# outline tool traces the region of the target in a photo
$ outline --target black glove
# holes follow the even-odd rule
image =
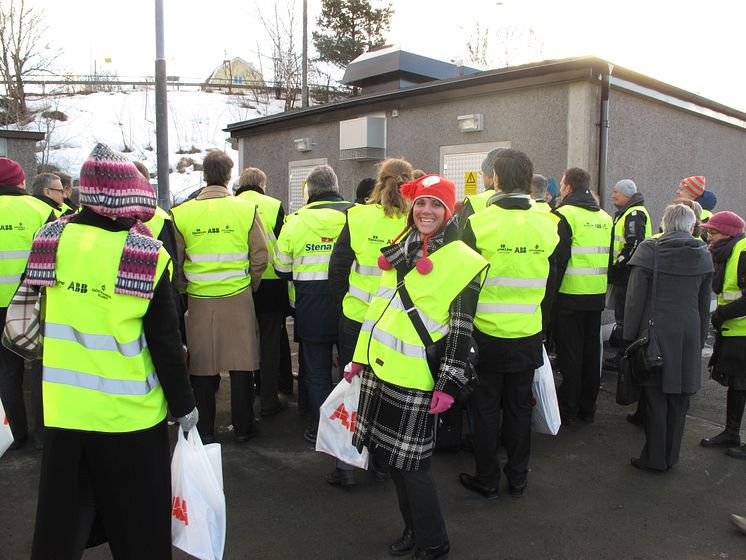
[[[716,309],[711,316],[711,323],[715,329],[719,331],[723,324],[725,320],[722,316],[722,313],[720,309]]]

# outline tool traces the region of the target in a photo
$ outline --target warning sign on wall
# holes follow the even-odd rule
[[[477,181],[478,173],[475,171],[468,171],[464,173],[464,185],[465,195],[468,196],[477,195]]]

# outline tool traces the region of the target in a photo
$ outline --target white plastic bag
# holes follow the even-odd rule
[[[327,453],[348,464],[363,469],[367,469],[369,458],[368,448],[363,449],[363,453],[359,453],[352,443],[352,438],[355,428],[361,385],[360,375],[355,375],[350,383],[343,380],[339,382],[320,408],[320,419],[316,442],[316,451]]]
[[[1,401],[0,404],[0,458],[14,441],[14,437],[10,428],[8,419]]]
[[[561,421],[552,368],[545,348],[543,348],[543,365],[535,370],[532,388],[532,429],[538,433],[556,435],[560,429]]]
[[[203,445],[196,428],[190,431],[187,439],[184,435],[183,430],[179,427],[177,443],[172,460],[172,513],[171,520],[173,545],[187,553],[201,560],[220,560],[223,554],[226,530],[226,513],[224,493]]]

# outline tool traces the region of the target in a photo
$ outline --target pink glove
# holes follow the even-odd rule
[[[439,391],[435,390],[433,394],[430,407],[429,414],[438,414],[446,411],[453,405],[454,401],[454,397],[444,392]]]
[[[363,367],[361,364],[350,362],[345,367],[343,371],[343,376],[345,380],[349,383],[351,383],[353,378],[361,373]]]

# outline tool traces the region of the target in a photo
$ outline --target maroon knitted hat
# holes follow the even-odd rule
[[[5,186],[19,186],[25,181],[25,173],[19,164],[13,160],[4,157],[0,157],[0,185]]]
[[[82,166],[80,177],[80,204],[90,208],[98,214],[112,218],[136,218],[144,222],[150,220],[154,215],[156,203],[156,196],[151,186],[127,157],[114,151],[106,144],[98,143]]]
[[[701,227],[730,237],[734,237],[739,235],[744,232],[746,224],[742,218],[736,214],[730,211],[721,211],[714,214],[706,223],[702,223]]]

